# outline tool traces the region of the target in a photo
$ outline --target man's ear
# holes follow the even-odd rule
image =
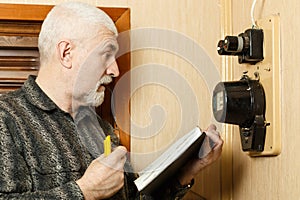
[[[57,45],[57,51],[58,55],[57,55],[60,62],[63,66],[67,68],[71,68],[72,66],[71,50],[72,45],[70,41],[68,40],[61,40]]]

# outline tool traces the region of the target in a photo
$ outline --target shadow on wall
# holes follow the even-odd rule
[[[190,191],[185,195],[184,200],[207,200],[207,199],[192,191]]]

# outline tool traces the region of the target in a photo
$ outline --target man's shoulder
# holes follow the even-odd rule
[[[0,101],[9,101],[13,99],[22,97],[23,96],[22,93],[23,93],[21,88],[18,89],[6,92],[0,94]]]
[[[11,107],[14,107],[12,106],[18,104],[19,100],[25,97],[24,96],[22,93],[21,89],[16,89],[18,90],[11,91],[1,94],[0,95],[0,110],[5,110]]]

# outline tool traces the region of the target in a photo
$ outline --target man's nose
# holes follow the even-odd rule
[[[106,74],[108,75],[112,75],[114,77],[118,77],[119,75],[119,69],[116,61],[114,61],[114,62],[110,64],[108,68],[106,70]]]

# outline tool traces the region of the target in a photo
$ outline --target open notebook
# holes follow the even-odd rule
[[[141,191],[146,194],[150,194],[152,193],[163,184],[177,173],[180,168],[189,160],[193,157],[199,157],[199,152],[205,138],[206,134],[200,131],[199,127],[196,127],[188,133],[183,136],[168,148],[165,152],[139,173],[140,176],[134,182],[137,187],[139,191]]]

